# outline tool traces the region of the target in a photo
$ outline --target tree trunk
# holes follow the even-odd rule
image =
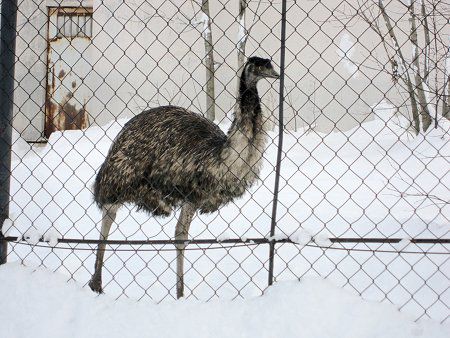
[[[424,80],[422,77],[420,69],[419,54],[418,38],[417,34],[416,17],[414,5],[414,1],[411,1],[408,8],[410,15],[410,33],[409,38],[413,46],[413,52],[412,61],[414,76],[416,90],[420,106],[420,114],[422,122],[422,129],[424,132],[427,131],[432,122],[432,119],[429,110],[429,103],[426,96],[425,90],[429,90],[428,86],[424,85]],[[425,59],[425,68],[427,68],[426,64],[430,61]]]
[[[239,27],[237,39],[238,59],[238,71],[240,71],[244,65],[245,61],[245,51],[246,43],[248,36],[248,32],[246,28],[246,16],[247,0],[239,0]]]
[[[203,26],[202,31],[202,35],[204,40],[205,48],[205,57],[206,79],[206,114],[207,118],[213,121],[215,118],[215,89],[214,82],[215,76],[213,48],[212,36],[211,27],[211,21],[209,7],[209,0],[202,0],[202,6],[201,6]]]
[[[409,74],[407,65],[396,36],[390,18],[387,13],[384,5],[382,0],[378,0],[378,6],[380,10],[387,29],[389,35],[392,41],[393,47],[398,60],[397,61],[398,67],[400,67],[399,74],[405,83],[407,87],[408,92],[411,103],[411,107],[413,119],[414,128],[417,136],[420,131],[420,120],[417,102],[415,95],[414,87]]]
[[[424,74],[423,79],[426,84],[429,85],[429,75],[431,70],[430,67],[431,58],[430,53],[431,46],[430,31],[428,21],[428,17],[425,4],[425,0],[421,0],[421,13],[423,22],[424,32],[425,43],[424,54]],[[434,68],[436,68],[436,64],[435,63]]]
[[[450,120],[450,75],[448,74],[447,73],[446,84],[444,84],[444,90],[443,88],[444,93],[443,97],[442,116],[447,119]]]
[[[237,41],[236,45],[238,54],[237,60],[238,60],[237,70],[237,74],[240,74],[242,72],[245,61],[245,53],[246,43],[248,36],[248,32],[246,28],[246,16],[247,0],[239,0],[239,7],[238,26],[239,24],[238,30]],[[240,76],[237,76],[236,97],[237,99],[239,96]],[[236,105],[235,108],[236,110]]]

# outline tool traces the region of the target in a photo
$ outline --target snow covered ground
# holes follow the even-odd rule
[[[440,128],[415,138],[405,131],[406,120],[392,115],[392,109],[380,106],[375,111],[375,119],[345,133],[319,134],[310,130],[286,134],[279,201],[277,237],[300,238],[302,245],[283,244],[276,247],[275,276],[278,281],[295,280],[306,275],[320,275],[371,300],[391,302],[415,318],[430,317],[439,321],[445,321],[450,300],[448,285],[450,265],[446,255],[401,254],[395,253],[400,247],[393,245],[346,245],[361,250],[386,250],[395,252],[345,251],[341,245],[333,245],[334,249],[317,248],[309,238],[316,235],[326,247],[327,236],[360,237],[440,238],[449,236],[450,205],[423,197],[424,192],[448,201],[450,183],[449,162],[450,155],[449,126],[443,120]],[[31,147],[16,136],[14,147],[12,186],[11,218],[5,226],[8,235],[26,235],[32,245],[42,235],[51,242],[42,247],[18,243],[11,243],[9,261],[20,261],[29,266],[44,266],[84,285],[89,280],[94,264],[94,255],[85,245],[74,251],[61,244],[52,248],[59,237],[97,239],[100,213],[92,200],[91,185],[113,139],[126,121],[120,120],[102,127],[91,127],[83,131],[54,132],[45,147]],[[229,299],[259,296],[267,286],[268,246],[250,246],[209,250],[193,250],[188,252],[185,279],[188,297],[204,300],[215,298]],[[149,297],[156,301],[173,298],[175,294],[174,251],[148,251],[155,248],[113,247],[119,251],[107,253],[104,275],[105,292],[110,296],[138,299]],[[271,142],[266,153],[261,182],[242,198],[212,214],[194,218],[190,233],[191,238],[261,237],[269,235],[276,156],[276,132],[270,132]],[[153,219],[129,206],[119,210],[116,224],[112,228],[111,239],[172,239],[176,217]],[[408,251],[429,251],[448,254],[449,248],[441,245],[415,246],[406,242],[401,249]],[[163,250],[174,249],[167,245]]]
[[[447,338],[450,334],[450,327],[430,320],[415,322],[412,317],[401,313],[391,305],[365,301],[358,296],[318,278],[308,278],[297,282],[280,282],[272,287],[262,296],[245,300],[200,302],[191,300],[174,301],[158,304],[148,300],[138,302],[130,300],[116,300],[106,295],[96,296],[75,282],[66,283],[64,276],[41,268],[36,270],[10,263],[0,267],[0,298],[2,302],[0,309],[0,324],[2,337],[14,338],[91,337],[163,337],[167,338],[174,337],[261,337],[354,338]]]

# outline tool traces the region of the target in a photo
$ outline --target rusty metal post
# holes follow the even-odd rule
[[[13,97],[14,91],[14,77],[15,55],[17,12],[17,0],[1,0],[1,20],[0,43],[0,264],[6,263],[7,257],[7,242],[2,240],[3,236],[2,229],[4,222],[9,216],[10,183],[11,167],[12,122],[14,101]]]
[[[278,196],[282,154],[284,126],[284,90],[285,56],[286,26],[286,0],[282,0],[281,34],[280,59],[279,107],[279,123],[278,146],[274,192],[271,221],[270,237],[274,237],[277,220],[277,214]],[[269,286],[273,284],[274,278],[273,276],[274,266],[275,242],[273,239],[270,243],[269,256],[269,265],[268,284]]]

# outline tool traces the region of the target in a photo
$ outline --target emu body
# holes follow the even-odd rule
[[[114,141],[105,160],[98,173],[94,185],[94,200],[103,211],[102,229],[100,239],[107,239],[111,225],[114,221],[117,209],[125,203],[131,203],[155,216],[169,216],[176,207],[182,208],[175,230],[175,240],[187,240],[190,223],[197,210],[201,213],[210,213],[241,195],[256,181],[261,168],[261,160],[266,144],[266,134],[263,129],[263,119],[258,92],[256,87],[258,80],[268,77],[273,79],[278,77],[269,60],[252,56],[247,62],[241,75],[238,102],[233,121],[227,134],[223,133],[217,125],[200,115],[177,106],[162,106],[145,111],[131,119],[123,128]],[[105,245],[99,243],[94,274],[89,284],[92,290],[102,292],[101,274]],[[177,298],[183,296],[183,266],[185,245],[177,245]]]

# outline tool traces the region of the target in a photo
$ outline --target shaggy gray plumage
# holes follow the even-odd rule
[[[215,211],[221,206],[242,195],[248,187],[256,181],[261,168],[261,161],[266,142],[266,134],[263,128],[263,119],[257,87],[257,82],[263,78],[277,78],[278,74],[274,70],[270,60],[253,57],[247,61],[240,78],[238,104],[234,113],[234,120],[226,136],[217,125],[200,115],[176,106],[164,106],[151,109],[140,114],[130,120],[115,139],[104,162],[99,171],[94,184],[94,200],[103,211],[102,227],[100,239],[107,239],[111,225],[114,221],[118,207],[126,203],[131,203],[155,216],[168,216],[177,206],[183,206],[175,230],[175,238],[180,241],[187,240],[191,221],[197,209],[203,214]],[[89,284],[92,290],[102,292],[101,278],[105,246],[102,242],[98,246],[94,274]],[[184,292],[183,269],[185,244],[177,244],[177,297],[182,297]]]
[[[260,169],[260,161],[265,147],[266,137],[262,127],[263,121],[256,84],[260,77],[275,76],[270,60],[250,58],[241,77],[239,108],[235,113],[234,123],[226,136],[218,126],[200,115],[176,106],[166,106],[154,108],[144,112],[131,119],[116,138],[96,178],[94,189],[94,199],[100,207],[105,205],[131,203],[156,216],[168,216],[174,208],[188,202],[197,207],[201,213],[213,212],[222,205],[242,195],[249,186],[255,182]]]

